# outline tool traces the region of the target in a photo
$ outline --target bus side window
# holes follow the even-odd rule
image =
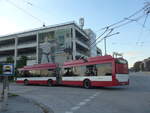
[[[63,76],[73,76],[73,72],[72,68],[66,68],[65,67]]]
[[[32,71],[32,76],[35,77],[40,77],[40,70],[32,70],[31,73]]]
[[[47,77],[55,77],[56,76],[55,71],[55,69],[46,69],[48,70],[44,70],[44,75]]]
[[[84,76],[86,71],[86,66],[77,66],[73,68],[74,77],[75,76]]]
[[[50,72],[48,76],[56,77],[56,69],[51,70],[51,74]]]
[[[112,63],[104,63],[102,64],[98,64],[96,65],[97,69],[97,72],[98,76],[111,76],[112,74]]]
[[[86,66],[86,71],[85,75],[88,76],[97,76],[97,70],[96,65],[88,65],[90,66]]]
[[[24,71],[19,71],[19,77],[24,77]]]
[[[86,67],[84,66],[75,66],[77,67],[65,68],[64,67],[63,76],[84,76],[86,71]]]
[[[30,77],[31,75],[29,71],[24,71],[24,77]]]

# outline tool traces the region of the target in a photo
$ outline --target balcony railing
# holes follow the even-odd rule
[[[0,51],[13,50],[15,49],[15,45],[4,45],[6,46],[1,46],[0,49]]]
[[[76,43],[77,43],[87,49],[89,49],[89,46],[82,42],[77,39],[76,38]]]
[[[77,52],[77,54],[83,56],[84,55],[85,56],[89,56],[89,53],[84,51],[82,51],[78,49]]]
[[[6,61],[8,56],[2,56],[4,57],[0,57],[0,62],[5,62]],[[14,59],[13,55],[12,58]]]
[[[38,44],[35,42],[26,42],[28,43],[24,43],[18,44],[17,48],[23,48],[34,47]]]
[[[85,44],[85,45],[89,46],[89,41],[87,40],[85,40],[81,37],[76,37],[77,40]]]

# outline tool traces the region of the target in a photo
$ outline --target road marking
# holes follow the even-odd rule
[[[92,96],[98,96],[100,93],[98,91],[97,93]]]
[[[85,99],[84,101],[87,102],[91,101],[91,99],[87,98],[89,99]]]
[[[84,106],[85,105],[93,99],[101,93],[98,92],[92,95],[80,102],[75,106],[70,109],[71,110],[64,112],[67,113],[75,113],[73,112],[81,108],[81,106]]]
[[[88,98],[93,99],[95,98],[95,97],[93,95]]]
[[[81,102],[80,101],[79,106],[82,106],[86,104],[88,102],[83,102],[85,101]]]
[[[64,112],[67,113],[72,113],[74,112],[66,111],[68,112]]]
[[[76,107],[73,107],[70,109],[74,111],[80,108],[80,106],[74,106]]]

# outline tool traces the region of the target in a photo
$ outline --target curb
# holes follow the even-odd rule
[[[40,108],[41,108],[44,113],[54,113],[54,111],[53,110],[42,103],[40,103],[32,99],[31,99],[28,101],[34,104]]]
[[[36,101],[36,100],[29,98],[31,99],[18,95],[13,93],[9,93],[9,97],[8,95],[9,98],[17,97],[17,96],[22,98],[35,105],[40,108],[43,112],[44,113],[54,113],[54,111],[45,105]],[[0,103],[2,101],[0,97]]]
[[[31,103],[32,103],[40,108],[43,112],[44,113],[54,113],[54,111],[53,110],[42,103],[38,102],[35,100],[30,98],[30,99],[25,97],[19,96],[25,99]]]

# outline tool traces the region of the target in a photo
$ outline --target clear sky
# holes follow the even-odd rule
[[[78,23],[79,17],[84,17],[85,21],[85,28],[91,28],[96,34],[98,37],[103,31],[97,31],[101,28],[116,22],[132,14],[143,7],[146,0],[0,0],[0,35],[4,35],[21,31],[28,30],[35,28],[41,27],[43,22],[47,25],[51,25],[71,21],[75,21]],[[141,27],[144,22],[144,18],[137,22],[141,24],[134,22],[118,29],[115,29],[113,33],[120,32],[120,35],[115,35],[107,39],[107,53],[110,54],[115,51],[118,52],[123,53],[124,57],[129,61],[129,66],[132,66],[134,62],[138,60],[142,60],[150,56],[150,51],[149,53],[150,45],[149,47],[150,41],[150,16],[147,20],[145,25],[146,29]],[[104,54],[104,46],[103,42],[98,44],[98,47],[102,49]],[[12,3],[13,2],[18,8],[16,8]],[[29,14],[24,13],[28,12]],[[30,16],[34,16],[34,18]]]

